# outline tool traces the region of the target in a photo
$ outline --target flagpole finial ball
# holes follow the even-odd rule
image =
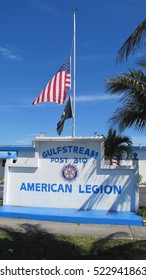
[[[71,10],[75,13],[77,10],[77,8],[74,8]]]

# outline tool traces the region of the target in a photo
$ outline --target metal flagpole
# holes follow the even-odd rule
[[[75,137],[75,109],[76,109],[75,107],[76,103],[75,105],[76,93],[76,14],[77,8],[75,8],[73,9],[74,19],[74,69],[73,73],[74,71],[73,76],[73,116],[72,131],[72,137]]]

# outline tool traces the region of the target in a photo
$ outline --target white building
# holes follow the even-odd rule
[[[133,159],[138,160],[139,170],[139,176],[140,174],[139,179],[140,181],[139,182],[141,186],[146,186],[146,146],[134,146],[132,147],[133,155]]]
[[[91,137],[53,137],[41,136],[36,138],[32,146],[15,147],[11,146],[0,146],[1,173],[2,179],[4,170],[4,161],[6,160],[5,168],[3,205],[0,209],[0,217],[5,217],[9,215],[13,217],[31,217],[39,211],[38,217],[40,217],[40,213],[47,213],[44,218],[49,215],[49,219],[57,219],[57,221],[71,221],[80,222],[85,220],[89,223],[100,223],[107,223],[107,220],[113,223],[141,225],[142,221],[132,216],[137,211],[139,204],[138,175],[138,161],[135,154],[133,161],[125,166],[106,166],[104,159],[104,138],[99,136]],[[33,215],[30,214],[29,211],[33,211]],[[100,212],[99,219],[96,218]],[[60,213],[63,213],[60,219]]]
[[[31,146],[26,146],[28,145],[22,146],[13,146],[9,145],[9,146],[4,145],[2,146],[1,144],[0,149],[0,180],[1,182],[4,178],[5,164],[7,160],[12,159],[13,163],[14,163],[21,159],[27,159],[29,157],[34,157],[35,147]]]

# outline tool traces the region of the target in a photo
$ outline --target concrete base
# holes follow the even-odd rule
[[[15,218],[31,220],[49,221],[58,222],[74,223],[85,224],[102,224],[123,225],[127,225],[142,226],[143,222],[142,217],[141,217],[137,215],[133,212],[118,212],[114,211],[94,210],[81,210],[71,209],[51,208],[29,207],[2,206],[0,208],[0,218]]]

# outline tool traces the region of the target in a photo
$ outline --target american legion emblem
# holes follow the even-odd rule
[[[62,168],[61,173],[62,177],[66,180],[68,181],[72,181],[75,180],[78,175],[78,168],[77,170],[76,166],[69,164],[67,165],[66,165]]]

